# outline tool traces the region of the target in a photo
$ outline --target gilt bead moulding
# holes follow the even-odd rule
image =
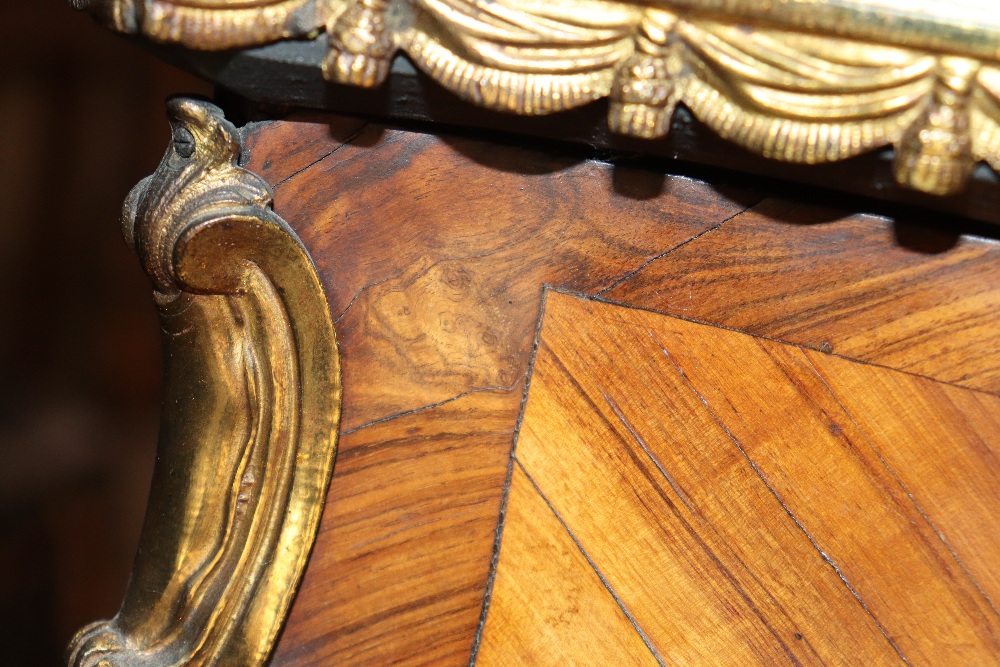
[[[325,39],[329,48],[322,65],[325,79],[337,83],[376,88],[386,79],[392,58],[404,52],[420,69],[461,99],[489,109],[526,115],[550,114],[609,97],[609,126],[616,132],[650,140],[666,135],[674,109],[681,103],[717,134],[762,156],[788,162],[812,164],[842,160],[886,145],[895,148],[894,176],[900,185],[939,196],[960,193],[978,160],[1000,169],[1000,6],[992,0],[657,0],[641,3],[634,0],[69,0],[117,30],[198,50],[225,50],[289,39]]]

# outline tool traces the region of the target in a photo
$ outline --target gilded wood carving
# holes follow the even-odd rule
[[[978,160],[1000,168],[1000,26],[989,23],[989,11],[968,0],[939,13],[906,12],[891,3],[756,2],[752,0],[665,0],[650,4],[624,0],[220,0],[71,0],[76,6],[88,8],[115,29],[197,49],[223,49],[255,45],[286,38],[313,38],[325,31],[330,48],[322,69],[330,82],[373,87],[385,80],[392,57],[403,52],[423,71],[464,100],[491,109],[522,114],[549,114],[610,97],[609,125],[619,133],[650,139],[665,136],[676,104],[686,105],[699,120],[730,141],[772,159],[809,164],[840,160],[889,144],[896,149],[895,175],[900,185],[939,195],[959,193]]]
[[[340,372],[335,336],[327,302],[308,254],[288,226],[270,209],[271,193],[263,179],[237,165],[241,149],[239,133],[211,104],[177,97],[168,103],[173,141],[156,172],[133,189],[124,207],[124,233],[152,280],[163,327],[167,382],[160,441],[148,510],[127,595],[117,617],[82,629],[70,646],[68,663],[74,667],[126,667],[134,665],[260,665],[266,660],[292,600],[315,536],[333,464],[340,413]]]

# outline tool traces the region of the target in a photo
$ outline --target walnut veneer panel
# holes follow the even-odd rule
[[[274,661],[274,665],[465,664],[469,659],[485,593],[501,499],[545,284],[576,292],[599,295],[798,340],[794,323],[813,318],[828,327],[806,342],[817,347],[829,341],[840,354],[854,334],[835,323],[854,312],[868,314],[852,324],[895,335],[876,361],[947,379],[977,382],[987,376],[976,369],[1000,368],[990,332],[998,330],[989,283],[997,245],[970,238],[951,250],[930,242],[932,252],[900,248],[889,221],[799,208],[746,190],[466,138],[437,137],[333,118],[327,124],[311,121],[254,124],[247,129],[248,162],[275,186],[275,208],[296,230],[316,261],[335,314],[342,353],[345,392],[340,453],[318,542]],[[768,293],[763,326],[739,303]],[[902,312],[934,324],[902,330],[895,323]],[[823,216],[825,225],[795,224],[801,215]],[[825,257],[840,282],[820,279]],[[879,280],[850,284],[849,277],[877,273]],[[933,233],[916,230],[918,241],[937,241]]]
[[[661,663],[606,585],[521,468],[516,467],[512,476],[504,534],[505,549],[516,557],[506,559],[495,580],[489,614],[488,631],[483,637],[476,664],[480,667],[499,665],[615,665],[654,666]]]
[[[1000,335],[1000,249],[995,241],[953,235],[869,215],[846,216],[840,211],[772,199],[652,264],[602,295],[606,298],[743,330],[975,388],[1000,393],[1000,355],[995,344]]]
[[[331,485],[322,525],[306,575],[273,664],[387,664],[391,662],[454,664],[467,662],[481,608],[510,446],[522,394],[521,385],[510,391],[475,392],[432,409],[385,421],[342,436],[336,468],[337,482]]]
[[[245,130],[246,167],[264,177],[273,187],[277,187],[320,161],[325,159],[344,146],[345,142],[355,140],[366,124],[362,119],[322,115],[303,115],[302,120],[311,119],[311,122],[282,123],[270,123],[265,126],[266,132],[252,125]]]
[[[912,664],[990,664],[1000,659],[1000,622],[996,612],[874,449],[837,396],[831,393],[802,350],[727,331],[709,339],[677,332],[660,339],[696,391],[757,466],[762,477],[822,551],[827,554]],[[1000,428],[1000,404],[994,401],[991,412],[993,428]],[[969,429],[962,435],[971,442],[978,435]],[[882,413],[875,418],[889,421],[896,416]],[[933,411],[925,417],[930,422],[937,418]]]
[[[809,351],[806,355],[851,415],[881,459],[893,470],[900,483],[995,607],[1000,600],[1000,428],[1000,403],[995,397],[848,361]]]
[[[345,430],[485,387],[511,388],[524,374],[544,282],[577,291],[597,291],[613,284],[651,259],[759,202],[760,196],[745,190],[716,188],[688,178],[653,176],[644,172],[616,173],[611,165],[478,141],[417,134],[370,125],[354,140],[275,189],[275,209],[294,226],[322,270],[344,350]],[[639,194],[617,194],[612,186],[623,179],[629,188],[646,188]]]
[[[805,351],[790,345],[655,314],[552,293],[548,298],[515,458],[522,474],[538,487],[511,492],[494,591],[478,660],[479,664],[517,664],[525,642],[563,627],[587,623],[598,636],[626,611],[636,624],[618,630],[626,640],[642,632],[663,664],[877,664],[994,664],[1000,657],[1000,621],[980,587],[947,546],[945,536],[965,531],[972,548],[989,549],[983,567],[995,567],[998,557],[988,536],[995,533],[996,469],[982,442],[1000,432],[1000,399],[900,373]],[[575,566],[579,579],[599,573],[606,585],[592,593],[601,603],[610,591],[620,603],[604,622],[584,598],[567,601],[559,614],[538,615],[535,610],[556,606],[544,576],[567,577],[562,569],[532,570],[522,534],[527,513],[534,529],[558,534],[534,537],[535,542],[570,538],[581,552]],[[933,496],[937,504],[971,508],[970,512],[939,513],[935,528],[905,491],[900,480]],[[936,479],[952,448],[967,455],[958,477],[980,478],[977,486],[945,486]],[[879,458],[882,436],[902,430],[912,434],[908,458]],[[566,664],[606,664],[581,647]],[[856,424],[878,424],[883,432],[876,445]],[[949,448],[934,441],[946,423]],[[852,381],[850,409],[839,400]],[[920,405],[919,411],[901,409],[896,400]],[[532,515],[543,507],[553,515],[548,521]]]
[[[289,169],[273,166],[276,210],[294,226],[316,261],[337,318],[345,387],[340,451],[320,536],[274,664],[463,664],[468,661],[485,591],[509,455],[545,282],[587,292],[604,289],[656,256],[744,210],[760,196],[741,189],[722,190],[689,178],[614,173],[612,166],[471,140],[442,138],[369,126],[345,146],[336,140],[346,132],[340,125],[325,133],[312,123],[302,127],[323,146],[289,140],[289,123],[256,127],[249,160],[262,165],[292,160],[300,171],[289,179]],[[624,195],[615,192],[615,179],[625,177]]]

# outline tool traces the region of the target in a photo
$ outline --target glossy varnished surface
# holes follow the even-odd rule
[[[494,538],[545,285],[753,332],[993,392],[999,286],[992,278],[998,248],[990,241],[964,237],[956,243],[916,226],[786,202],[764,193],[492,143],[406,132],[345,120],[313,122],[260,124],[248,129],[249,164],[275,185],[275,210],[294,226],[318,265],[335,316],[342,349],[345,395],[340,452],[317,545],[273,664],[466,664],[473,649],[494,548]],[[594,583],[576,580],[558,584],[576,591]],[[538,545],[538,549],[564,549],[564,541]],[[525,486],[515,473],[513,499]],[[806,539],[801,553],[816,555]]]
[[[634,622],[570,533],[521,467],[516,466],[511,480],[503,538],[505,553],[517,555],[504,560],[493,587],[488,621],[475,663],[481,666],[527,664],[550,665],[585,664],[602,665],[623,664],[640,666],[660,664],[644,638],[634,627]]]
[[[719,229],[653,263],[601,296],[605,298],[726,326],[987,391],[1000,392],[1000,357],[992,353],[997,339],[1000,304],[1000,270],[996,243],[938,230],[932,231],[902,220],[893,225],[874,215],[845,215],[844,211],[773,198]]]
[[[663,179],[638,172],[623,181],[633,196],[607,196],[616,176],[609,165],[472,141],[445,139],[370,126],[343,146],[346,131],[337,125],[323,137],[329,155],[289,180],[284,169],[275,187],[276,207],[296,227],[319,266],[335,314],[344,363],[344,426],[328,507],[313,559],[274,662],[296,664],[381,664],[390,660],[431,664],[459,664],[468,661],[482,606],[507,467],[545,282],[585,291],[603,290],[660,253],[739,213],[760,196],[742,189],[717,189],[689,178]],[[285,134],[265,156],[266,136],[258,136],[252,164],[287,159]]]
[[[549,589],[548,581],[599,576],[605,586],[592,592],[595,602],[618,601],[607,616],[629,615],[634,624],[618,631],[626,637],[645,639],[660,664],[714,664],[722,655],[736,664],[987,664],[1000,657],[1000,623],[980,579],[1000,566],[991,504],[1000,491],[995,462],[1000,426],[1000,398],[751,336],[642,311],[553,294],[547,300],[523,421],[515,453],[516,466],[495,584],[477,664],[515,664],[561,630],[575,633],[557,640],[570,654],[561,664],[603,664],[573,638],[598,635],[615,624],[593,616],[599,605]],[[571,567],[551,559],[536,567],[520,534],[530,525],[536,542],[571,539],[581,556]],[[954,476],[967,483],[947,487],[940,482],[940,431],[947,430],[949,448],[966,459]],[[930,517],[906,490],[931,486],[931,498],[955,506],[951,514]],[[975,571],[952,544],[974,542]],[[908,432],[903,443],[887,443],[885,432]]]

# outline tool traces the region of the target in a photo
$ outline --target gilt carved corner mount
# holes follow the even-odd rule
[[[665,136],[673,110],[681,103],[717,134],[763,156],[783,161],[808,164],[837,161],[887,145],[896,148],[895,177],[900,185],[941,196],[960,192],[978,160],[1000,169],[1000,15],[989,0],[963,0],[911,10],[906,0],[666,0],[304,0],[70,0],[118,30],[195,49],[220,50],[326,35],[329,50],[322,64],[324,77],[331,82],[373,87],[385,81],[392,58],[403,52],[423,71],[462,99],[490,109],[528,115],[546,114],[574,108],[605,97],[610,99],[609,126],[618,133],[649,139]]]
[[[167,377],[160,439],[149,504],[134,568],[122,608],[114,618],[82,629],[69,647],[70,667],[127,667],[142,665],[263,665],[288,611],[316,533],[333,465],[340,412],[340,370],[334,331],[327,302],[308,254],[288,226],[270,209],[271,193],[263,179],[237,165],[241,150],[239,133],[213,104],[175,97],[167,106],[174,139],[156,172],[133,189],[124,207],[124,233],[153,283],[163,331]]]

